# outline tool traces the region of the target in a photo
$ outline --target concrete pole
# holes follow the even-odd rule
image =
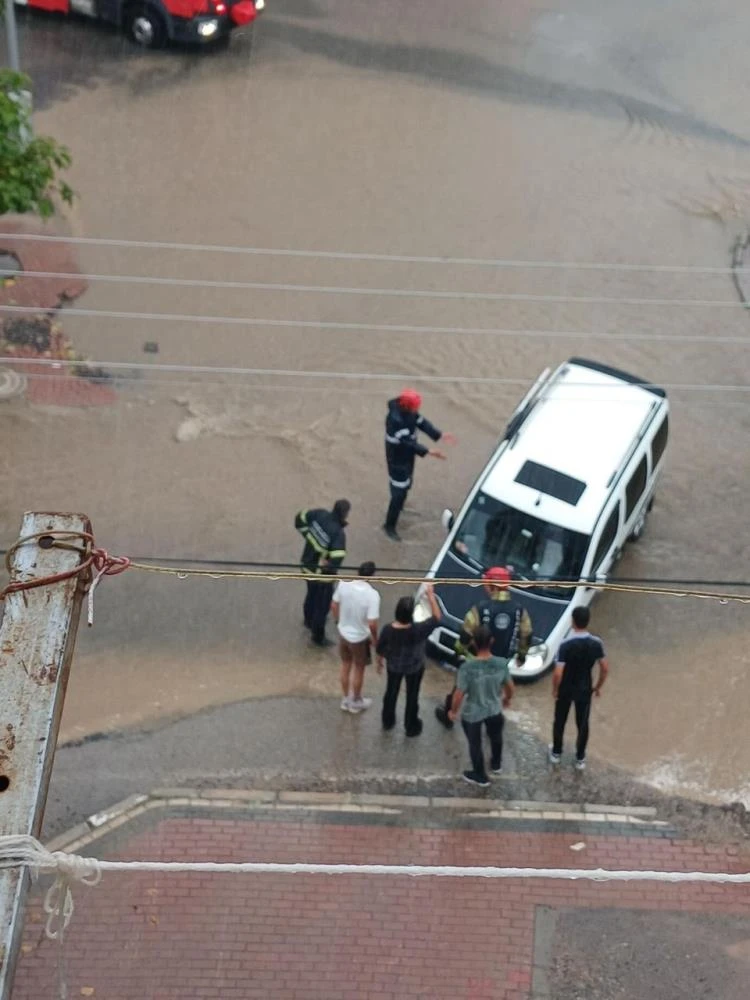
[[[7,41],[8,59],[8,64],[10,69],[16,72],[20,72],[20,66],[19,51],[16,18],[15,13],[15,0],[4,0],[5,6],[5,14]]]
[[[83,595],[80,578],[73,578],[6,596],[0,632],[0,835],[40,835],[50,776]],[[21,939],[28,873],[10,870],[0,873],[0,1000],[10,1000],[14,972]],[[20,546],[14,553],[11,566],[12,580],[29,580],[70,570],[81,562],[80,554],[69,549],[41,546],[36,540]],[[89,520],[80,514],[25,513],[20,536],[49,531],[81,532],[91,530]],[[84,547],[74,537],[70,542]]]

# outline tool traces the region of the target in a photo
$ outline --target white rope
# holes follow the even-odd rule
[[[53,874],[56,878],[43,899],[46,916],[45,935],[58,943],[58,1000],[68,1000],[64,961],[64,934],[74,913],[71,883],[77,882],[92,886],[100,881],[103,872],[138,872],[296,875],[305,874],[480,878],[499,879],[517,878],[522,879],[535,878],[597,881],[639,881],[673,883],[750,884],[750,873],[692,872],[585,869],[470,866],[355,864],[186,862],[108,861],[60,852],[51,852],[31,836],[0,836],[0,870],[27,867],[35,878],[39,874]]]
[[[119,310],[91,309],[81,307],[65,306],[65,315],[135,321],[154,321],[239,326],[369,332],[464,336],[483,335],[504,338],[566,339],[595,339],[599,346],[605,342],[660,342],[730,344],[746,347],[750,346],[750,339],[746,336],[714,335],[653,334],[645,333],[603,334],[596,331],[494,328],[482,327],[447,327],[401,324],[373,324],[353,322],[306,320],[188,314],[165,312],[143,312]],[[0,305],[0,313],[25,314],[35,310],[32,306]],[[37,311],[48,311],[39,306]]]
[[[394,263],[407,263],[504,268],[600,271],[622,271],[719,275],[750,270],[742,268],[688,265],[526,260],[497,258],[474,258],[450,256],[426,256],[308,249],[245,247],[160,241],[143,241],[96,237],[59,236],[43,234],[0,233],[0,239],[22,242],[47,242],[79,245],[106,246],[129,249],[143,249],[253,255],[259,256]]]
[[[0,278],[40,278],[74,280],[90,282],[100,281],[118,284],[136,284],[188,288],[211,288],[229,290],[258,290],[262,291],[382,297],[442,299],[469,301],[491,301],[535,303],[561,303],[593,305],[622,305],[644,307],[648,306],[747,309],[746,303],[737,299],[709,299],[589,296],[525,293],[483,292],[468,290],[432,290],[383,287],[311,285],[287,283],[206,279],[176,278],[145,275],[66,272],[0,269]]]
[[[131,370],[149,372],[165,372],[197,374],[303,378],[312,379],[353,380],[410,383],[497,385],[529,387],[529,378],[509,378],[486,376],[439,375],[391,372],[378,373],[370,372],[250,368],[231,366],[210,366],[120,361],[96,360],[76,361],[65,359],[28,358],[6,355],[0,357],[0,363],[19,364],[57,369],[61,367],[99,367],[111,370]],[[750,393],[750,384],[677,383],[659,382],[661,388],[678,391],[722,393]],[[606,387],[606,392],[629,391],[635,386],[648,387],[650,383],[614,383]],[[581,388],[589,391],[598,389],[590,383],[580,382],[567,382],[566,387]],[[600,402],[602,397],[597,396],[595,401]]]
[[[33,877],[43,874],[52,874],[56,877],[45,895],[43,907],[46,914],[45,935],[52,940],[61,939],[71,920],[74,910],[71,883],[78,882],[91,886],[95,885],[102,879],[99,861],[61,852],[49,852],[32,836],[0,836],[0,869],[26,867],[30,869]]]
[[[750,873],[686,872],[643,870],[627,870],[476,866],[374,864],[327,864],[311,863],[239,862],[112,861],[81,857],[63,852],[49,852],[32,837],[0,837],[0,868],[25,865],[38,872],[53,873],[68,879],[95,885],[103,872],[142,872],[244,874],[303,874],[481,878],[497,879],[530,878],[600,881],[640,881],[680,883],[750,884]]]

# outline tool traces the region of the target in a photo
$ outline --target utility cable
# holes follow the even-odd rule
[[[259,256],[392,263],[407,263],[456,266],[473,266],[498,268],[661,273],[718,275],[749,271],[749,268],[718,267],[714,266],[604,262],[550,261],[432,255],[428,256],[308,249],[247,247],[160,241],[144,241],[96,237],[59,236],[47,234],[0,233],[0,239],[21,242],[46,242],[130,249],[233,254]]]
[[[257,317],[221,316],[164,312],[145,312],[64,306],[63,314],[98,319],[117,319],[130,321],[195,323],[200,324],[345,331],[422,334],[479,335],[518,339],[528,338],[547,339],[594,339],[599,344],[606,342],[657,342],[729,344],[750,348],[750,336],[661,334],[634,333],[618,334],[603,334],[595,331],[491,328],[479,327],[448,327],[402,324],[376,324],[353,322],[285,319]],[[28,315],[33,312],[51,312],[49,308],[13,305],[0,305],[0,313]]]
[[[152,556],[132,556],[132,563],[147,563],[162,564],[166,566],[204,566],[272,570],[299,570],[299,562],[284,562],[269,560],[249,560],[210,558],[186,556],[176,557]],[[690,578],[618,577],[615,582],[619,584],[634,584],[650,586],[716,588],[750,588],[750,580]],[[411,567],[401,567],[379,566],[377,571],[388,576],[403,574],[405,578],[411,577],[423,582],[429,570]],[[340,567],[341,573],[358,574],[358,566],[346,564]],[[580,577],[577,582],[582,586],[596,580],[595,578]],[[543,584],[554,585],[557,577],[546,577]],[[0,548],[0,557],[4,557],[7,550]],[[478,581],[473,578],[464,582],[474,584]],[[434,583],[442,583],[439,578],[435,578]]]
[[[312,285],[269,282],[179,278],[144,275],[15,270],[0,269],[0,279],[44,278],[49,279],[174,287],[231,290],[246,290],[377,297],[448,299],[467,301],[498,301],[505,302],[604,305],[729,308],[747,310],[747,304],[739,300],[636,297],[585,296],[528,293],[481,292],[470,290],[438,290],[344,286]]]
[[[170,372],[180,373],[274,377],[282,376],[315,379],[353,380],[410,383],[500,385],[529,387],[529,378],[508,378],[487,376],[431,375],[391,372],[382,373],[341,371],[250,368],[234,366],[203,366],[176,364],[97,360],[79,361],[64,359],[29,358],[8,355],[0,357],[0,363],[30,365],[55,368],[66,367],[78,368],[85,367],[119,370]],[[665,389],[684,391],[743,394],[750,391],[750,384],[674,383],[659,382],[659,386]],[[634,387],[651,388],[653,383],[646,382],[614,384],[606,388],[607,393],[619,389],[630,390]],[[590,390],[598,388],[587,382],[568,382],[566,386]],[[601,401],[601,397],[596,397],[596,402]]]

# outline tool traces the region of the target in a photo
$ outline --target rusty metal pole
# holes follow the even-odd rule
[[[0,631],[0,835],[40,835],[54,753],[84,592],[78,576],[63,581],[8,595],[4,603],[4,614]],[[10,870],[0,873],[0,1000],[10,1000],[13,977],[21,938],[28,874]],[[71,570],[82,561],[78,552],[55,547],[43,547],[33,540],[15,550],[11,567],[13,579],[28,580]],[[91,530],[89,520],[81,514],[25,513],[20,537],[46,531],[78,532]]]

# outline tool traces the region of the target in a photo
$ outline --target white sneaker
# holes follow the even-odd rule
[[[351,702],[349,697],[344,697],[341,701],[340,706],[341,710],[346,712],[350,711]]]
[[[581,771],[586,770],[586,759],[584,758],[581,759],[577,758],[574,765],[576,770]]]
[[[561,762],[561,755],[554,752],[552,747],[550,744],[549,751],[549,762],[554,766],[558,766]]]
[[[349,704],[348,711],[353,714],[358,714],[368,708],[372,705],[372,698],[361,698],[359,699],[353,699]]]

